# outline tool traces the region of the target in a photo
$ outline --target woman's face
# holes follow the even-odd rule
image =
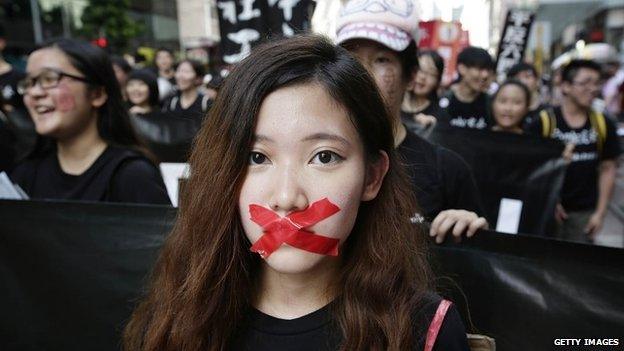
[[[138,79],[132,79],[128,81],[126,87],[126,91],[128,98],[132,105],[142,106],[141,105],[149,104],[149,88],[147,84],[142,81]]]
[[[427,97],[436,89],[439,82],[438,78],[440,73],[434,64],[433,60],[430,56],[424,55],[419,58],[419,68],[415,77],[414,86],[413,91],[416,96],[423,97]]]
[[[181,91],[185,91],[196,88],[199,84],[197,75],[193,68],[191,64],[187,62],[183,62],[178,65],[175,73],[175,77],[176,83],[178,87]]]
[[[400,111],[400,107],[407,87],[407,83],[404,79],[403,70],[400,59],[399,54],[388,48],[371,40],[358,40],[352,40],[349,46],[349,50],[372,75],[388,107],[393,111]]]
[[[526,95],[522,89],[515,85],[504,85],[499,91],[493,102],[493,112],[496,124],[502,128],[506,129],[520,127],[522,120],[528,111],[528,103]]]
[[[58,85],[44,89],[37,82],[24,96],[24,101],[34,122],[36,130],[38,134],[59,139],[71,137],[85,130],[88,126],[96,121],[96,108],[102,105],[106,99],[105,95],[89,89],[85,82],[66,76],[61,76]],[[29,56],[26,69],[28,77],[42,77],[52,70],[80,77],[85,76],[71,64],[69,57],[60,50],[55,48],[43,48],[34,52]]]
[[[158,69],[164,71],[171,69],[173,67],[174,59],[173,57],[169,52],[165,51],[158,51],[156,54],[155,59],[155,63]]]
[[[249,205],[255,204],[271,210],[283,218],[292,212],[304,210],[313,203],[325,198],[339,207],[339,211],[308,228],[318,235],[338,239],[341,245],[347,239],[354,225],[361,201],[368,201],[376,196],[388,167],[387,156],[382,152],[381,161],[367,165],[362,142],[345,109],[326,94],[323,88],[316,84],[309,83],[279,89],[268,95],[262,103],[259,113],[247,173],[239,196],[239,209],[245,234],[251,243],[255,243],[263,234],[263,228],[251,220]],[[301,273],[312,270],[329,257],[283,244],[266,259],[267,266],[280,273]]]

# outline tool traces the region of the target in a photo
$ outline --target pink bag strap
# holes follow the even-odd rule
[[[432,351],[438,334],[447,312],[452,303],[448,300],[443,299],[438,306],[435,314],[428,329],[427,334],[425,345],[425,351]]]

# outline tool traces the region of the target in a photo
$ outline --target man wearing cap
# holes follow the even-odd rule
[[[447,232],[451,232],[457,238],[465,232],[471,237],[478,228],[487,228],[487,221],[476,213],[482,213],[475,182],[467,165],[458,155],[444,148],[430,143],[407,130],[401,122],[400,116],[402,100],[412,75],[416,73],[417,67],[416,45],[414,33],[418,27],[418,8],[412,0],[390,2],[383,0],[351,0],[341,10],[338,21],[337,43],[353,53],[372,74],[379,88],[394,121],[395,144],[409,172],[422,213],[422,217],[432,221],[430,236],[436,236],[436,242],[442,242]]]

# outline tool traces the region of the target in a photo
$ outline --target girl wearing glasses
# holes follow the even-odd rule
[[[33,153],[12,172],[11,178],[22,187],[31,198],[61,199],[91,201],[134,202],[170,204],[159,170],[146,156],[130,124],[129,115],[123,104],[120,89],[115,77],[110,59],[104,51],[85,42],[66,39],[46,43],[28,57],[27,76],[18,86],[40,137]]]
[[[359,62],[345,50],[320,37],[298,37],[264,44],[238,65],[226,79],[207,120],[201,127],[190,159],[191,175],[181,202],[178,220],[162,251],[148,296],[135,312],[125,331],[125,350],[141,350],[468,350],[464,329],[456,309],[439,310],[440,298],[430,293],[430,271],[427,261],[425,235],[407,219],[415,212],[415,199],[395,150],[391,122],[374,80]],[[426,349],[427,330],[438,330],[437,337],[431,336]],[[429,328],[435,314],[439,319]]]
[[[401,116],[402,122],[411,130],[416,133],[422,133],[423,129],[435,124],[440,116],[447,113],[438,105],[438,90],[440,86],[444,69],[444,60],[436,51],[426,50],[418,53],[418,70],[413,76],[408,86],[403,102]]]

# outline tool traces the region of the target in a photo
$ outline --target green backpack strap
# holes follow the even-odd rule
[[[600,112],[592,110],[590,114],[590,122],[592,127],[596,132],[598,136],[598,140],[597,145],[598,153],[601,154],[605,143],[606,142],[607,132],[606,122],[604,114]]]

